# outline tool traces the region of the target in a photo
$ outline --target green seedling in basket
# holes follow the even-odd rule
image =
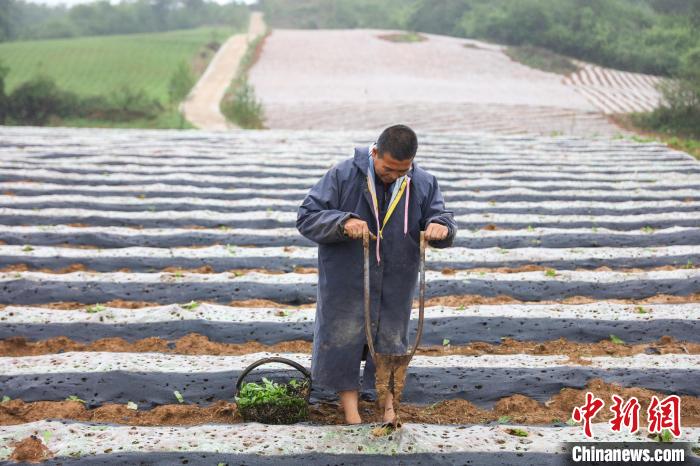
[[[308,403],[306,397],[306,391],[310,387],[307,380],[299,381],[295,379],[291,379],[288,384],[281,384],[262,377],[262,383],[248,382],[243,385],[238,396],[235,397],[238,409],[244,419],[273,424],[290,424],[306,418],[308,414]]]

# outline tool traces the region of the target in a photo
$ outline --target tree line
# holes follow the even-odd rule
[[[221,5],[213,1],[201,0],[136,0],[124,1],[113,5],[107,0],[77,5],[69,8],[65,6],[53,6],[31,3],[21,0],[0,0],[0,42],[8,41],[77,37],[85,36],[156,32],[199,27],[206,25],[221,25],[237,27],[245,27],[248,19],[248,6],[239,4],[231,3]]]

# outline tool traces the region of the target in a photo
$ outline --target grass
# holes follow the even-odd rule
[[[192,129],[196,128],[183,117],[175,106],[168,106],[165,111],[153,119],[149,119],[145,118],[126,121],[118,121],[78,118],[52,118],[49,122],[49,126],[88,127],[117,128],[174,129]]]
[[[672,443],[674,438],[672,433],[667,429],[663,429],[661,433],[660,434],[652,435],[648,436],[651,437],[651,439],[657,442],[668,443]]]
[[[579,67],[573,63],[570,59],[549,50],[533,46],[510,46],[505,50],[505,54],[513,60],[517,62],[533,68],[548,72],[564,75],[568,75],[577,72]]]
[[[643,125],[644,114],[625,114],[611,115],[610,118],[614,123],[622,127],[623,129],[637,133],[629,138],[636,142],[659,142],[665,144],[671,148],[685,152],[700,160],[700,139],[693,137],[679,134],[675,134],[669,130],[668,132],[652,130]],[[624,138],[624,135],[618,138]]]
[[[52,77],[60,88],[83,96],[107,94],[125,84],[133,88],[140,88],[153,97],[165,102],[168,98],[168,84],[173,72],[182,60],[191,61],[196,59],[199,51],[210,41],[224,38],[235,32],[230,28],[206,27],[202,28],[155,33],[84,37],[78,38],[12,42],[0,43],[0,59],[10,70],[6,82],[6,89],[8,93],[20,84],[40,72]]]
[[[180,307],[191,311],[195,310],[200,304],[199,302],[193,300],[186,304],[181,304]]]
[[[417,32],[407,31],[408,32],[384,34],[377,36],[378,38],[392,42],[403,43],[409,43],[420,42],[428,40],[425,36]]]
[[[93,305],[86,308],[85,311],[88,313],[96,313],[104,311],[106,307],[98,303]]]
[[[233,28],[217,27],[204,27],[200,28],[155,33],[133,34],[0,43],[0,61],[10,69],[6,82],[6,92],[10,92],[20,84],[40,73],[51,77],[61,89],[73,92],[82,97],[110,94],[125,85],[134,91],[143,90],[149,97],[158,99],[164,107],[163,111],[154,119],[143,118],[126,121],[117,121],[72,117],[63,119],[54,117],[49,120],[48,126],[121,128],[182,129],[194,128],[179,111],[176,103],[169,103],[168,88],[169,82],[178,65],[183,62],[187,63],[196,79],[202,74],[215,53],[215,47],[209,46],[221,41],[236,32]]]

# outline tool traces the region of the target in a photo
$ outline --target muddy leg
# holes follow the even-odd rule
[[[393,396],[389,399],[395,415],[395,417],[389,421],[393,421],[394,427],[400,427],[401,424],[399,420],[399,406],[401,397],[405,382],[407,366],[400,366],[394,369],[392,391]]]
[[[387,367],[382,359],[378,358],[375,362],[375,378],[376,398],[377,414],[385,407],[388,394],[390,393],[390,381],[391,373],[390,368]]]
[[[395,417],[395,412],[393,400],[394,399],[393,395],[390,391],[385,398],[384,412],[383,421],[386,422],[393,422]]]

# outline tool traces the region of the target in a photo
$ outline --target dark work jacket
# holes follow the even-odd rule
[[[302,235],[318,244],[318,285],[311,368],[313,384],[336,391],[360,389],[360,364],[366,340],[364,325],[363,241],[346,237],[343,232],[343,222],[351,217],[366,220],[372,233],[377,234],[371,199],[367,186],[368,147],[355,148],[354,156],[335,165],[311,188],[298,210],[296,225]],[[370,241],[370,312],[375,352],[401,354],[408,350],[408,325],[418,277],[420,232],[432,221],[448,227],[449,233],[445,240],[428,242],[431,247],[444,248],[452,245],[457,230],[452,211],[446,210],[436,177],[421,168],[414,162],[408,174],[411,179],[407,234],[404,235],[405,190],[383,232],[383,238],[380,244],[380,263],[375,259],[375,241]],[[368,354],[362,385],[367,389],[374,389],[374,363]],[[381,182],[377,188],[384,189]]]

